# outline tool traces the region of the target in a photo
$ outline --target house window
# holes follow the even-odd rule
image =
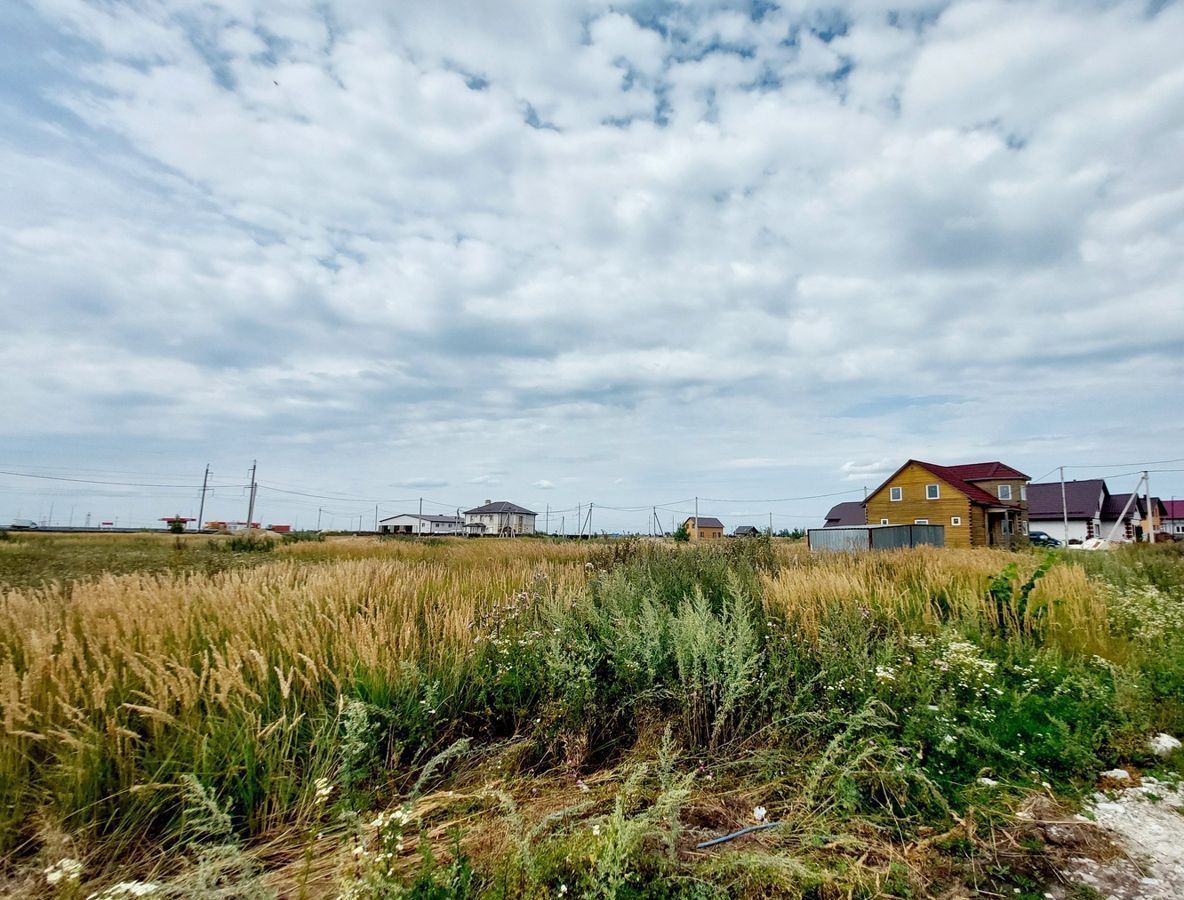
[[[1027,485],[1020,485],[1020,501],[1027,501]]]
[[[953,516],[951,519],[951,526],[960,526],[962,523],[961,517],[957,516]]]
[[[928,484],[926,487],[926,500],[934,500],[939,499],[940,495],[939,484]]]
[[[880,523],[882,525],[886,525],[890,524],[889,519],[885,518],[881,518]],[[1177,526],[1182,531],[1184,531],[1184,526]]]
[[[928,525],[930,520],[926,519],[915,519],[913,524],[920,525]]]
[[[1012,490],[1010,485],[1000,485],[998,488],[998,495],[1000,500],[1010,501],[1012,498]]]
[[[902,501],[903,497],[903,487],[890,487],[890,500],[894,502]]]

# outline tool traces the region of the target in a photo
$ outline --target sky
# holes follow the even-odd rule
[[[1184,3],[1141,0],[676,2],[391,3],[386,0],[14,0],[0,13],[0,517],[143,524],[174,512],[195,516],[204,466],[213,470],[204,518],[245,519],[248,470],[258,460],[257,520],[334,527],[408,511],[441,513],[504,498],[564,521],[595,503],[594,529],[645,531],[695,509],[736,524],[812,527],[835,501],[858,498],[908,457],[946,464],[999,459],[1038,479],[1064,464],[1070,477],[1112,476],[1112,489],[1130,490],[1135,468],[1154,467],[1153,492],[1184,497],[1184,302]]]

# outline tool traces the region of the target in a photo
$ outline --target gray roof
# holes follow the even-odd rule
[[[858,501],[848,501],[836,504],[827,514],[824,528],[865,525],[866,521],[866,515],[863,503]]]
[[[1070,519],[1092,519],[1098,516],[1109,495],[1104,480],[1100,479],[1065,481],[1063,502],[1060,481],[1028,485],[1028,505],[1029,519],[1044,520],[1063,519],[1066,510]]]
[[[711,517],[700,516],[697,520],[697,527],[701,529],[704,528],[724,528],[723,524],[719,519]],[[688,522],[697,518],[691,515],[687,520]]]
[[[734,534],[739,535],[758,534],[758,530],[755,526],[749,525],[740,525],[735,529]]]
[[[465,515],[492,514],[508,514],[536,516],[538,514],[508,501],[496,501],[476,508],[465,511]]]
[[[416,519],[420,521],[447,524],[463,524],[463,519],[455,516],[441,515],[422,515],[415,513],[402,513],[394,516],[381,519],[380,522],[388,522],[398,518],[409,518]]]

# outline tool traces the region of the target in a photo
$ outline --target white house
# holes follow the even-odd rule
[[[1078,542],[1101,536],[1103,512],[1110,497],[1106,484],[1102,479],[1079,480],[1065,481],[1063,495],[1061,482],[1030,484],[1028,489],[1030,529],[1044,531],[1058,540],[1065,540],[1065,519],[1068,518],[1068,540]]]
[[[508,501],[493,502],[487,499],[485,505],[464,512],[464,529],[467,534],[480,535],[514,536],[532,534],[536,532],[535,523],[538,514]]]
[[[1077,481],[1055,482],[1029,485],[1029,517],[1032,529],[1043,530],[1057,539],[1064,539],[1066,517],[1068,521],[1068,540],[1077,543],[1093,538],[1123,542],[1142,540],[1148,528],[1158,532],[1166,515],[1165,506],[1159,498],[1152,496],[1152,509],[1149,517],[1145,496],[1137,496],[1132,503],[1130,493],[1111,494],[1102,478]]]
[[[1184,538],[1184,500],[1172,500],[1162,501],[1167,514],[1162,523],[1162,529],[1170,534]]]
[[[463,533],[464,520],[460,517],[443,515],[424,515],[405,513],[380,520],[379,532],[390,534],[409,534],[454,535]]]

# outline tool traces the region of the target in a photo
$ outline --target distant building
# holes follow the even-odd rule
[[[464,512],[464,529],[466,534],[477,536],[481,535],[514,536],[535,534],[536,513],[508,501],[494,501],[486,500],[485,505]]]
[[[760,533],[759,529],[754,526],[748,525],[741,525],[736,528],[733,533],[735,537],[754,537],[759,535]]]
[[[436,515],[425,515],[406,513],[379,520],[379,532],[386,534],[410,534],[449,535],[461,534],[463,530],[464,520],[458,516]]]
[[[1159,497],[1151,497],[1150,509],[1148,509],[1147,498],[1137,494],[1132,502],[1130,493],[1110,495],[1102,512],[1102,528],[1100,537],[1106,540],[1121,541],[1137,541],[1148,540],[1147,533],[1159,533],[1166,511]]]
[[[951,466],[942,466],[917,460],[909,460],[868,496],[865,506],[868,525],[944,525],[946,547],[968,547],[1012,546],[1017,535],[1026,534],[1028,526],[1028,476],[998,461]]]
[[[724,535],[724,524],[716,518],[708,517],[697,517],[691,516],[686,519],[683,524],[687,531],[691,541],[722,539]]]
[[[866,524],[866,515],[863,502],[857,501],[848,501],[836,504],[827,514],[824,527],[836,527],[859,526]]]
[[[1068,517],[1068,540],[1078,542],[1098,537],[1101,530],[1102,512],[1110,495],[1103,479],[1065,481],[1063,497],[1061,482],[1030,484],[1029,489],[1029,519],[1033,528],[1044,531],[1059,540],[1066,540],[1064,522]]]
[[[1162,523],[1162,530],[1176,536],[1184,537],[1184,500],[1167,500],[1162,502],[1166,513]]]
[[[1165,525],[1170,519],[1166,504],[1156,497],[1152,497],[1150,518],[1145,496],[1138,495],[1132,503],[1130,493],[1111,494],[1103,479],[1064,481],[1063,494],[1061,481],[1029,485],[1029,517],[1032,523],[1056,538],[1065,540],[1065,520],[1068,519],[1068,539],[1072,542],[1080,542],[1093,538],[1125,542],[1144,539],[1148,528],[1157,533],[1165,530],[1174,531],[1174,525]]]

